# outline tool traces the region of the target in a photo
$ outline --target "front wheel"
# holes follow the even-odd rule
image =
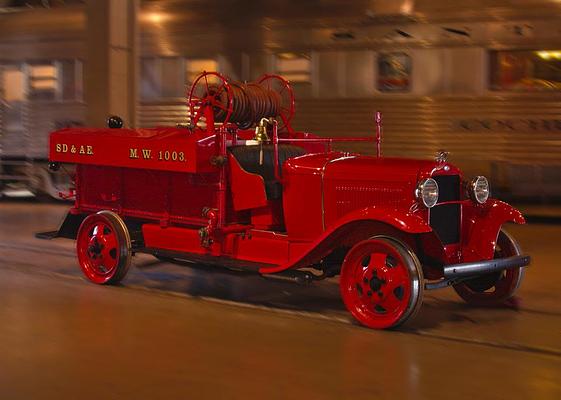
[[[488,306],[496,306],[500,305],[513,296],[520,285],[524,275],[525,267],[518,267],[480,276],[480,277],[473,279],[454,285],[454,289],[461,298],[469,304],[483,307]],[[495,259],[516,256],[522,253],[517,241],[505,231],[501,230],[498,236],[494,257]]]
[[[368,327],[378,329],[392,328],[400,325],[413,317],[417,312],[422,304],[423,290],[423,275],[421,265],[415,254],[403,243],[395,239],[387,237],[376,237],[360,242],[353,247],[346,256],[341,269],[340,288],[343,301],[350,313],[362,324]]]
[[[80,266],[85,276],[95,284],[117,284],[124,278],[129,268],[132,256],[130,235],[124,222],[116,213],[104,210],[86,217],[80,226],[77,237],[77,253]]]

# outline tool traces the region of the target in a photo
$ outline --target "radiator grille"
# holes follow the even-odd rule
[[[433,179],[437,182],[439,189],[439,203],[447,202],[452,201],[460,201],[460,179],[458,175],[443,175],[441,176],[434,176]]]
[[[444,245],[446,244],[458,243],[460,238],[460,213],[461,205],[457,203],[450,204],[446,204],[433,207],[430,211],[430,224]]]
[[[460,242],[460,233],[461,203],[452,203],[450,204],[438,204],[430,210],[430,224],[440,239],[443,244],[451,244]],[[458,175],[452,175],[448,176],[434,176],[433,179],[435,179],[439,187],[439,203],[458,201],[460,200],[460,179]]]

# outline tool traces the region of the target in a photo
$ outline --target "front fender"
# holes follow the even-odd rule
[[[287,269],[300,268],[310,265],[320,260],[328,254],[335,248],[345,244],[351,245],[374,235],[379,234],[386,234],[394,232],[401,232],[405,234],[418,234],[432,232],[431,227],[421,218],[413,213],[387,208],[372,206],[346,214],[328,227],[318,238],[307,246],[294,257],[291,257],[289,262],[278,266],[260,269],[260,273],[265,274],[276,273]]]
[[[463,228],[462,233],[463,237],[462,254],[462,258],[463,262],[486,260],[493,258],[497,238],[502,225],[508,222],[513,222],[517,224],[525,224],[525,220],[521,212],[504,202],[495,199],[491,199],[483,205],[473,205],[470,207],[464,207],[463,212]]]

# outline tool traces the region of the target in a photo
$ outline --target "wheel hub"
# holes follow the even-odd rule
[[[386,284],[386,280],[382,279],[377,276],[377,272],[375,269],[373,272],[373,276],[369,281],[369,285],[370,289],[374,292],[379,292],[382,287],[382,286]]]
[[[91,257],[95,259],[101,256],[102,251],[104,247],[102,244],[101,245],[95,236],[92,240],[92,242],[88,247],[88,251]]]

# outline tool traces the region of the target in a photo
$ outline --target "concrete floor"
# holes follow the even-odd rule
[[[310,288],[216,271],[203,271],[161,263],[147,256],[138,257],[123,287],[98,287],[83,280],[74,256],[73,242],[62,240],[48,242],[34,239],[33,232],[54,228],[65,213],[66,205],[0,201],[0,399],[73,399],[170,398],[177,399],[256,398],[367,399],[380,398],[507,399],[561,399],[561,271],[558,265],[561,225],[529,225],[510,229],[534,260],[518,297],[518,308],[478,309],[468,307],[450,290],[428,292],[421,313],[413,323],[399,331],[374,331],[360,327],[350,319],[339,300],[336,280],[324,281]]]

